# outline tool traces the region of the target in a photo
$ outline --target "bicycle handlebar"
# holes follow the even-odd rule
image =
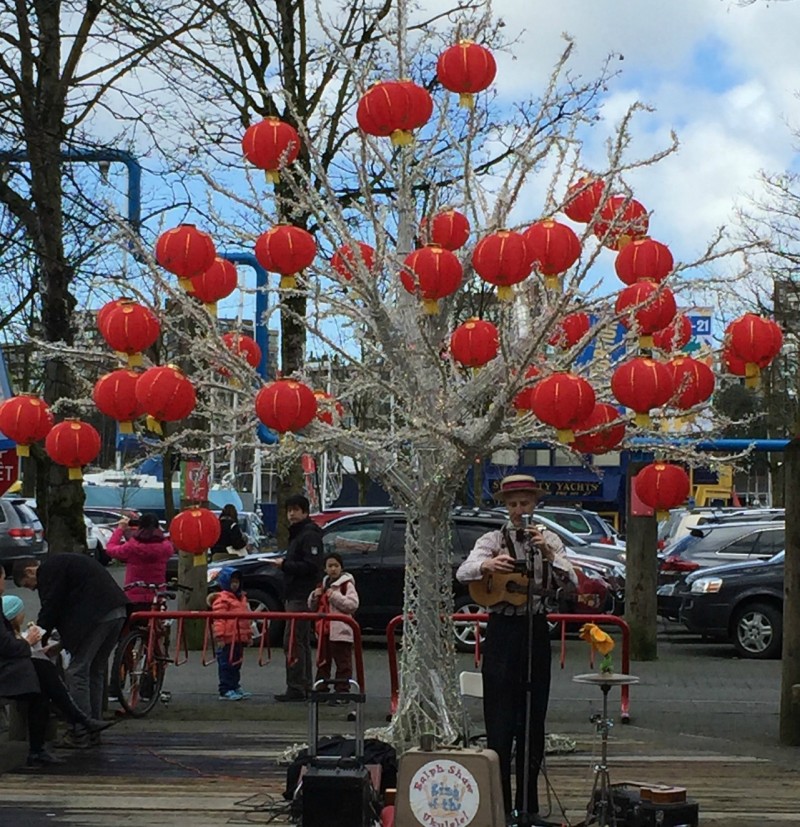
[[[174,581],[166,583],[156,584],[143,581],[136,581],[125,585],[122,589],[126,591],[135,588],[147,588],[157,592],[166,591],[175,591],[192,592],[193,588],[178,583]]]

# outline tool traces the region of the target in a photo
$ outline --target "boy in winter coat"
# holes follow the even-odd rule
[[[317,622],[318,648],[316,681],[331,679],[332,664],[336,666],[335,682],[335,692],[349,692],[349,681],[352,676],[353,630],[348,624],[334,620],[321,620]],[[353,615],[359,607],[359,600],[353,576],[343,570],[343,562],[339,553],[331,552],[324,557],[325,575],[321,584],[311,592],[308,598],[308,606],[313,611]]]
[[[243,645],[252,641],[252,630],[251,621],[246,618],[220,618],[213,619],[213,634],[218,645],[217,656],[219,683],[219,696],[221,700],[239,701],[250,697],[251,693],[242,690],[240,683],[241,664],[243,657]],[[241,579],[239,574],[233,567],[224,567],[217,578],[221,591],[208,595],[207,602],[215,613],[240,611],[245,612],[249,611],[246,595],[241,588]]]

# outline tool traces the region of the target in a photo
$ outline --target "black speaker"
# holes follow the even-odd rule
[[[302,827],[371,827],[377,817],[377,805],[369,771],[364,766],[327,766],[311,765],[302,778]]]

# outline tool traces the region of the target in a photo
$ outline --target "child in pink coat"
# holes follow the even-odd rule
[[[219,696],[221,700],[239,701],[250,697],[251,693],[245,691],[240,687],[241,664],[243,657],[243,645],[251,643],[253,635],[251,621],[246,618],[220,618],[213,619],[213,634],[218,647],[216,652],[218,665],[219,687]],[[242,591],[240,574],[233,567],[225,567],[219,572],[218,580],[220,591],[209,595],[207,600],[214,612],[248,612],[249,608],[245,593]]]

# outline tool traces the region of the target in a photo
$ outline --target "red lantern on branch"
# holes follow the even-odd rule
[[[732,375],[744,378],[747,372],[746,362],[734,354],[729,347],[724,347],[721,353],[721,360],[726,372]]]
[[[192,383],[176,366],[151,367],[139,376],[136,386],[136,398],[148,416],[148,428],[156,433],[162,433],[159,422],[176,421],[185,418],[194,410],[196,403],[196,393]]]
[[[496,357],[499,347],[499,334],[495,325],[487,321],[476,318],[470,318],[454,330],[450,339],[450,351],[455,361],[465,367],[474,368],[481,367]]]
[[[523,233],[532,265],[540,273],[545,277],[546,286],[551,289],[558,289],[559,285],[558,277],[575,264],[580,255],[581,249],[579,238],[569,226],[550,219],[546,219],[533,224]]]
[[[503,229],[482,238],[476,245],[472,254],[472,263],[475,270],[483,280],[498,287],[497,295],[500,301],[510,301],[513,297],[512,285],[522,282],[530,273],[533,266],[524,236],[519,233]]]
[[[656,510],[659,519],[664,518],[669,510],[682,504],[687,500],[690,490],[690,482],[688,474],[682,467],[664,462],[656,462],[642,468],[635,476],[633,482],[635,493],[644,504]]]
[[[401,283],[407,292],[421,297],[423,302],[423,310],[425,314],[434,315],[439,312],[438,300],[452,294],[460,287],[463,277],[463,268],[455,254],[437,245],[432,244],[412,252],[404,259],[404,267],[400,274]]]
[[[16,443],[16,452],[18,456],[29,456],[29,446],[35,442],[45,438],[53,426],[54,418],[47,404],[41,399],[33,395],[21,394],[9,398],[0,404],[0,432]]]
[[[211,510],[205,508],[195,507],[181,512],[172,519],[169,527],[170,539],[178,550],[203,558],[197,562],[201,564],[206,563],[206,553],[219,539],[221,532],[220,520]]]
[[[128,366],[137,366],[142,364],[141,353],[155,343],[160,333],[160,323],[155,314],[148,308],[134,301],[123,299],[118,301],[105,312],[99,325],[99,332],[110,347],[122,356],[127,356]]]
[[[82,480],[82,466],[92,462],[100,452],[101,444],[100,435],[94,427],[78,419],[68,419],[53,426],[45,440],[45,449],[49,457],[55,462],[68,468],[68,479],[73,480]]]
[[[454,251],[463,247],[469,238],[470,226],[467,217],[452,208],[438,213],[429,219],[424,217],[420,223],[420,235],[429,243],[436,244],[447,250]]]
[[[570,219],[579,223],[589,223],[594,216],[603,198],[605,191],[605,185],[603,180],[588,176],[584,176],[568,188],[565,201],[564,212]]]
[[[649,219],[646,208],[638,201],[623,195],[616,195],[610,197],[600,210],[599,219],[593,226],[593,232],[603,245],[613,250],[619,251],[631,241],[646,235],[649,224]]]
[[[197,229],[193,224],[182,224],[177,227],[166,231],[159,236],[155,250],[155,258],[159,265],[179,278],[179,282],[184,289],[190,291],[190,286],[184,282],[206,270],[213,264],[216,254],[215,245],[210,235]]]
[[[413,142],[413,130],[420,128],[430,119],[433,109],[433,102],[428,92],[410,80],[380,82],[371,87],[359,101],[356,114],[358,125],[365,133],[379,137],[390,137],[394,145],[406,146]]]
[[[216,317],[217,309],[217,302],[231,295],[238,285],[238,274],[235,266],[231,261],[217,257],[209,269],[191,279],[192,293],[203,303],[210,314]]]
[[[300,148],[300,138],[295,128],[275,117],[269,117],[247,128],[242,139],[242,148],[246,159],[255,166],[266,171],[268,180],[275,184],[280,181],[279,169],[293,163],[298,156]]]
[[[706,363],[689,357],[677,357],[667,363],[667,368],[671,371],[674,387],[671,403],[680,410],[687,410],[708,400],[712,395],[715,384],[714,373]]]
[[[691,339],[692,335],[692,324],[690,319],[684,313],[677,313],[671,322],[664,328],[653,333],[653,346],[664,352],[669,353],[681,350]]]
[[[589,315],[584,312],[576,312],[565,316],[558,324],[557,328],[548,340],[548,344],[565,349],[572,347],[584,338],[589,331],[591,326],[591,321]]]
[[[296,275],[312,264],[317,252],[316,243],[312,235],[302,228],[286,224],[281,224],[260,235],[255,244],[255,255],[260,264],[267,270],[281,274],[280,288],[291,289],[296,288]]]
[[[531,397],[531,409],[540,420],[556,428],[558,441],[565,443],[574,442],[574,427],[591,413],[595,405],[595,392],[591,385],[584,379],[568,372],[558,372],[538,382],[534,385]]]
[[[474,108],[474,94],[485,90],[494,80],[497,69],[495,59],[490,51],[470,40],[464,39],[444,51],[439,57],[437,63],[437,77],[444,88],[459,95],[459,106],[469,109]]]
[[[98,330],[102,332],[108,314],[115,308],[121,304],[133,302],[134,300],[129,297],[120,297],[109,301],[102,306],[97,312],[96,317],[96,325]]]
[[[782,347],[783,336],[780,328],[774,321],[749,313],[727,325],[725,336],[726,345],[732,354],[745,362],[745,386],[750,387],[757,387],[760,381],[760,370],[770,364]]]
[[[672,271],[674,266],[674,260],[669,248],[665,245],[650,238],[643,238],[634,240],[622,248],[615,259],[615,269],[619,278],[627,285],[631,285],[641,280],[648,280],[661,283]]]
[[[249,366],[255,369],[259,366],[262,356],[262,352],[260,347],[255,340],[248,336],[236,331],[232,331],[226,333],[221,336],[221,340],[225,346],[235,354],[245,360]],[[228,376],[228,371],[222,368],[218,371]]]
[[[514,407],[520,415],[524,414],[531,410],[532,404],[532,395],[534,386],[531,381],[540,375],[540,369],[531,364],[527,369],[524,375],[524,379],[527,386],[514,397],[513,402]]]
[[[641,281],[625,288],[618,294],[614,310],[618,315],[629,311],[628,315],[622,317],[620,321],[625,327],[631,327],[638,333],[640,348],[653,348],[653,333],[666,327],[674,318],[677,309],[673,293],[670,289],[650,281]]]
[[[93,391],[93,400],[99,411],[118,422],[120,433],[133,433],[132,421],[145,414],[145,409],[136,397],[136,385],[140,374],[130,370],[120,369],[106,374],[100,377],[95,384]]]
[[[635,423],[642,427],[650,425],[651,421],[649,413],[651,409],[665,405],[671,399],[674,389],[671,372],[663,363],[644,357],[636,357],[618,366],[614,371],[611,378],[611,389],[614,396],[620,403],[635,412]]]
[[[596,403],[591,413],[584,419],[575,425],[574,430],[576,435],[572,447],[576,452],[588,454],[602,454],[617,448],[625,436],[625,422],[619,422],[620,414],[615,406],[605,403]]]
[[[325,424],[332,425],[336,422],[340,421],[344,414],[344,406],[330,394],[324,391],[315,391],[314,393],[317,403],[317,410],[316,419]]]
[[[306,427],[315,418],[317,411],[317,401],[312,389],[303,383],[292,379],[281,379],[264,386],[256,395],[255,406],[257,415],[264,425],[280,433],[291,431],[298,431]]]
[[[375,249],[368,244],[358,241],[356,251],[349,245],[344,245],[338,248],[332,257],[330,262],[333,269],[338,273],[340,277],[348,281],[359,272],[359,267],[363,267],[372,274],[375,263]]]

